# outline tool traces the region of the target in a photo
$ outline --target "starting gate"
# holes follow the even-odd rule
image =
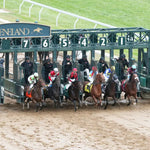
[[[103,57],[109,61],[110,65],[115,65],[115,53],[117,52],[119,56],[126,51],[130,65],[132,65],[135,55],[137,56],[137,68],[141,83],[141,89],[143,92],[150,91],[150,30],[145,29],[141,27],[125,28],[111,28],[89,29],[73,29],[55,30],[51,30],[50,26],[41,25],[36,23],[35,24],[27,23],[11,23],[0,25],[0,53],[5,53],[5,60],[4,75],[2,75],[3,68],[0,68],[0,76],[2,76],[0,83],[0,87],[4,86],[4,89],[10,93],[21,102],[23,97],[23,93],[21,67],[18,60],[17,53],[25,53],[26,56],[28,52],[33,52],[33,59],[35,71],[39,71],[39,64],[37,60],[37,52],[47,52],[52,51],[53,64],[58,65],[57,57],[60,50],[63,54],[64,59],[69,51],[71,52],[73,65],[75,66],[77,65],[76,52],[79,51],[83,54],[90,52],[91,65],[96,65],[96,57]],[[13,73],[10,75],[9,66],[9,53],[13,53]],[[119,76],[119,69],[116,64],[116,71]],[[2,96],[0,91],[0,93],[0,99]],[[4,95],[10,96],[8,93]]]

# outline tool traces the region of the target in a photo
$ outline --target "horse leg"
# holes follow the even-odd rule
[[[111,97],[113,98],[114,102],[113,106],[115,106],[116,102],[115,96]]]
[[[43,102],[41,102],[43,101],[39,102],[40,108],[41,111],[43,108]]]
[[[36,112],[38,112],[40,104],[37,102],[36,105]]]
[[[74,100],[73,99],[74,107],[75,113],[77,110],[76,105],[76,101]]]
[[[96,96],[92,96],[95,102],[97,108],[98,105],[98,102],[96,98],[94,97]]]
[[[131,103],[131,101],[129,96],[127,96],[129,101],[130,102],[126,105],[129,106]]]
[[[108,100],[106,96],[104,98],[105,105],[104,109],[107,109],[108,104]]]

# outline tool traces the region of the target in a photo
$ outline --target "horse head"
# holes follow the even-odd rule
[[[129,82],[133,81],[137,83],[139,82],[139,78],[137,74],[136,73],[132,73],[134,74],[131,74],[129,81],[131,81]]]
[[[139,79],[138,75],[135,73],[133,74],[133,78],[136,82],[136,83],[140,82]]]
[[[41,88],[42,87],[46,86],[45,82],[41,79],[39,79],[36,84],[36,86]]]
[[[98,73],[96,76],[95,81],[99,82],[100,83],[105,82],[105,78],[103,74],[103,71],[102,73]]]

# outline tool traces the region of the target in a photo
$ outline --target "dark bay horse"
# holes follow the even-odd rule
[[[61,104],[60,91],[60,78],[57,76],[53,82],[52,80],[52,87],[47,87],[47,89],[44,89],[44,100],[47,98],[49,98],[54,101],[55,107],[60,106],[61,106],[62,102]]]
[[[137,84],[139,81],[138,75],[136,73],[132,73],[134,74],[131,74],[129,81],[126,83],[124,89],[122,89],[125,93],[125,99],[127,96],[129,101],[128,105],[130,105],[131,101],[130,98],[132,95],[135,99],[137,104]]]
[[[90,92],[86,92],[85,90],[85,86],[90,82],[86,81],[85,80],[83,87],[83,93],[85,93],[84,100],[86,100],[86,98],[90,96],[94,99],[96,106],[98,106],[98,99],[100,104],[101,104],[101,96],[102,92],[101,87],[101,83],[105,81],[105,76],[104,78],[103,73],[98,73],[95,78],[95,79],[92,84],[92,87]]]
[[[71,85],[68,89],[68,97],[69,95],[68,99],[74,103],[74,108],[76,112],[77,109],[76,104],[76,100],[78,103],[80,107],[80,96],[81,86],[79,81],[75,81],[74,83],[73,81]]]
[[[108,80],[105,91],[104,95],[104,99],[105,105],[104,109],[106,109],[108,105],[108,97],[112,97],[114,101],[114,104],[113,105],[117,104],[116,103],[116,92],[118,87],[116,86],[119,85],[120,85],[120,81],[119,81],[117,76],[115,74],[111,74],[109,79]]]
[[[39,79],[35,85],[33,87],[33,89],[32,89],[30,94],[28,94],[28,92],[29,86],[25,87],[25,103],[29,104],[29,102],[30,100],[34,102],[35,104],[36,102],[36,111],[38,111],[40,105],[43,101],[43,97],[42,88],[43,87],[45,86],[45,82],[41,79]]]

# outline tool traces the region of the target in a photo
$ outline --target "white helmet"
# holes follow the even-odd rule
[[[34,77],[38,78],[37,77],[39,76],[37,72],[35,72],[34,75]]]
[[[54,68],[54,71],[55,73],[58,72],[58,68]]]
[[[133,64],[131,68],[133,69],[136,69],[136,66],[134,65]]]

